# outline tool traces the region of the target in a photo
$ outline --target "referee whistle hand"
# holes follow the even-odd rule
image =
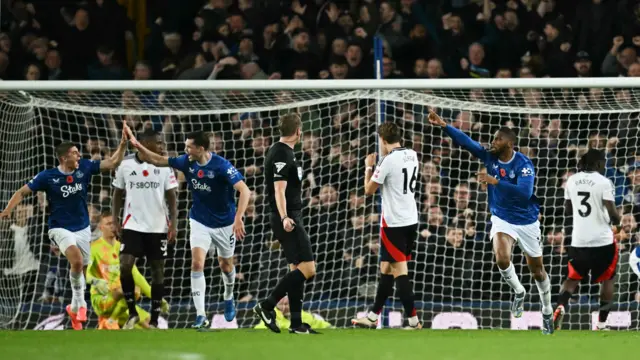
[[[286,232],[292,232],[294,229],[296,225],[294,221],[292,219],[288,218],[287,218],[283,220],[283,227]]]

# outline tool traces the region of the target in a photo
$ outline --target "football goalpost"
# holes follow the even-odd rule
[[[299,112],[303,122],[303,141],[297,151],[303,163],[305,218],[318,263],[318,275],[308,287],[303,308],[337,327],[348,327],[349,319],[365,311],[373,298],[377,281],[379,217],[377,199],[363,197],[364,156],[377,150],[376,125],[381,121],[394,121],[404,129],[406,146],[417,150],[422,165],[415,195],[422,215],[411,267],[418,309],[427,328],[494,328],[527,329],[541,326],[537,292],[519,250],[515,249],[514,262],[529,293],[523,318],[513,320],[509,313],[510,292],[497,273],[488,237],[489,221],[485,188],[474,180],[482,165],[427,123],[428,109],[433,109],[448,122],[486,145],[499,126],[510,126],[519,134],[518,150],[532,158],[537,170],[536,194],[541,200],[541,217],[545,262],[556,296],[567,271],[565,219],[563,207],[563,183],[575,169],[578,157],[589,147],[607,150],[608,157],[607,175],[616,185],[616,201],[624,215],[616,301],[608,321],[613,328],[638,330],[638,279],[627,264],[629,253],[638,242],[640,178],[640,154],[639,150],[640,80],[632,78],[527,79],[247,81],[136,81],[0,82],[0,207],[4,207],[12,193],[45,167],[57,166],[53,146],[62,141],[75,141],[86,158],[105,158],[118,143],[123,119],[137,132],[150,127],[162,132],[168,154],[175,155],[184,152],[184,135],[194,130],[210,131],[211,150],[227,158],[244,174],[254,195],[245,221],[248,237],[236,246],[238,319],[229,325],[222,317],[220,273],[211,257],[205,266],[209,281],[207,307],[215,328],[255,326],[250,310],[256,300],[264,298],[287,267],[269,228],[264,204],[263,161],[265,151],[277,138],[277,120],[282,113]],[[59,328],[65,325],[64,306],[70,299],[66,261],[52,250],[46,234],[47,205],[44,196],[31,196],[0,229],[0,328]],[[180,176],[178,241],[166,263],[166,287],[172,311],[164,324],[171,328],[186,328],[195,315],[190,295],[190,260],[187,219],[191,199]],[[582,283],[568,310],[567,329],[592,329],[598,306],[598,286]],[[110,208],[112,178],[107,174],[94,177],[88,202],[95,237],[101,236],[95,227],[101,211]],[[385,326],[398,327],[402,322],[400,302],[390,302],[383,316]],[[143,259],[138,267],[149,275]],[[89,328],[97,323],[93,314]]]

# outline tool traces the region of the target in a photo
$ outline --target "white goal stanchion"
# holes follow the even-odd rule
[[[264,299],[288,267],[269,229],[264,201],[263,163],[265,150],[278,138],[276,123],[280,115],[296,111],[302,116],[304,136],[298,151],[304,170],[305,227],[310,235],[316,256],[318,275],[307,287],[304,308],[335,326],[344,327],[373,301],[377,279],[379,216],[374,198],[363,197],[364,156],[376,150],[376,116],[399,123],[405,131],[405,144],[420,153],[422,166],[416,196],[422,216],[411,268],[419,313],[428,328],[489,328],[526,329],[540,327],[539,298],[520,251],[514,249],[514,263],[529,294],[523,318],[513,320],[509,312],[510,292],[497,273],[488,236],[487,190],[474,179],[482,165],[427,122],[428,109],[435,110],[447,121],[486,146],[499,126],[509,126],[518,132],[518,149],[532,159],[537,169],[536,195],[540,199],[544,261],[551,278],[554,299],[567,272],[566,237],[564,233],[563,188],[565,179],[575,170],[578,158],[589,146],[608,151],[607,175],[616,185],[616,201],[624,215],[620,246],[617,294],[609,324],[616,329],[638,329],[638,279],[627,264],[630,250],[637,244],[640,209],[640,120],[640,79],[630,78],[570,79],[356,80],[342,81],[138,81],[0,82],[0,206],[4,207],[12,193],[41,170],[56,165],[54,146],[61,141],[75,141],[86,158],[104,158],[117,146],[123,119],[137,132],[151,126],[163,133],[169,155],[182,154],[186,133],[198,130],[211,132],[211,150],[230,160],[245,176],[254,194],[245,222],[248,235],[236,248],[238,317],[232,324],[222,318],[220,273],[212,257],[205,266],[208,286],[207,309],[214,327],[227,328],[256,326],[250,310],[256,300]],[[0,226],[0,328],[62,328],[66,323],[61,315],[70,296],[66,261],[52,250],[46,234],[47,205],[43,195],[26,199],[11,219]],[[165,324],[170,328],[186,328],[196,315],[190,295],[190,259],[187,216],[191,198],[180,175],[178,242],[166,263],[166,292],[173,309]],[[569,305],[566,329],[591,329],[598,306],[598,287],[583,283]],[[95,176],[88,201],[94,231],[100,211],[111,207],[111,175]],[[386,314],[389,326],[402,325],[401,305],[390,301]],[[377,114],[376,101],[385,101],[384,114]],[[142,259],[138,265],[150,280],[150,271]],[[89,328],[97,324],[92,313]]]

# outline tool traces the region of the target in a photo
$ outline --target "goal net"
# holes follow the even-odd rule
[[[623,215],[615,302],[608,320],[613,329],[638,329],[638,279],[628,265],[628,256],[639,240],[637,222],[640,218],[639,82],[632,79],[496,80],[477,81],[332,81],[204,82],[92,82],[0,83],[0,206],[4,207],[13,192],[44,168],[57,166],[53,148],[60,141],[74,141],[86,158],[97,159],[107,157],[119,141],[122,119],[136,132],[149,127],[162,131],[169,156],[184,152],[185,133],[198,130],[210,131],[211,150],[231,161],[244,175],[253,194],[246,218],[247,238],[236,246],[236,293],[238,316],[231,324],[222,318],[222,284],[217,262],[211,256],[205,265],[208,313],[215,328],[254,327],[257,323],[250,311],[256,300],[264,299],[288,267],[269,228],[264,196],[263,164],[265,151],[278,139],[276,124],[281,114],[299,112],[303,123],[303,140],[297,151],[303,165],[305,222],[317,260],[317,277],[307,286],[303,309],[337,327],[349,326],[349,319],[365,312],[374,299],[379,270],[379,197],[363,197],[364,156],[378,149],[376,127],[380,121],[395,121],[405,130],[405,145],[417,151],[422,165],[415,193],[421,217],[413,261],[409,264],[419,313],[427,328],[489,328],[528,329],[541,327],[539,297],[520,250],[516,246],[513,261],[529,294],[523,318],[513,319],[509,311],[511,295],[493,262],[486,188],[474,180],[483,165],[426,122],[429,108],[485,146],[501,125],[517,130],[519,151],[532,158],[537,171],[536,194],[540,200],[544,262],[551,279],[554,302],[567,271],[568,234],[564,233],[563,187],[567,177],[575,171],[578,157],[590,146],[608,151],[607,175],[616,186],[616,203]],[[63,313],[71,292],[68,282],[68,262],[53,249],[46,233],[47,205],[44,195],[29,197],[0,228],[0,328],[60,329],[70,326]],[[166,262],[166,289],[172,312],[161,323],[170,328],[186,328],[195,317],[190,294],[190,254],[188,242],[188,212],[191,197],[180,173],[178,241]],[[585,279],[572,299],[565,328],[592,329],[596,324],[600,288]],[[101,235],[96,226],[101,211],[110,208],[112,190],[110,173],[95,177],[90,188],[89,209],[94,239]],[[397,327],[403,325],[402,305],[395,299],[386,305],[380,326]],[[137,265],[150,280],[150,270],[142,258]],[[90,312],[89,328],[97,325],[97,317]],[[278,306],[287,312],[286,302]],[[149,308],[148,298],[141,305]]]

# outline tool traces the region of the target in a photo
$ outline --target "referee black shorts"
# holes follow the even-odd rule
[[[279,241],[287,260],[289,264],[297,265],[302,262],[307,262],[314,261],[310,240],[310,239],[304,228],[301,212],[297,211],[293,212],[289,212],[288,216],[294,221],[296,225],[293,231],[289,232],[285,232],[279,213],[271,213],[270,218],[270,224],[274,237]]]
[[[128,254],[137,258],[146,257],[147,260],[164,260],[167,256],[168,251],[167,246],[167,234],[163,233],[146,233],[125,229],[122,232],[121,247],[120,254]]]

